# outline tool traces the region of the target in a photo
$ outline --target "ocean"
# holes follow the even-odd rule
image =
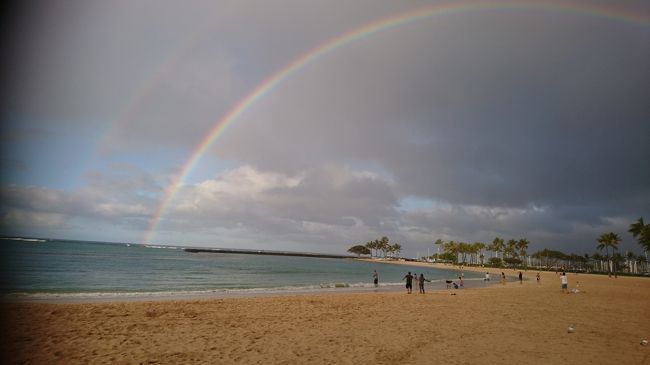
[[[178,298],[238,295],[262,295],[270,293],[286,293],[375,290],[372,280],[372,270],[377,270],[380,276],[380,290],[396,290],[404,285],[402,279],[408,271],[422,273],[433,282],[427,284],[429,290],[445,288],[444,280],[457,278],[457,271],[368,262],[345,259],[214,253],[186,253],[182,247],[90,242],[80,241],[0,238],[0,254],[3,260],[0,270],[0,294],[6,298],[33,300],[63,299]],[[465,272],[466,285],[481,285],[483,276],[477,273]]]

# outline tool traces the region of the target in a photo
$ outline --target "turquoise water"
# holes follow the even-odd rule
[[[245,293],[337,290],[341,287],[364,289],[374,288],[372,281],[373,269],[380,273],[380,288],[398,287],[404,285],[402,279],[407,271],[422,273],[434,282],[426,284],[432,289],[444,288],[444,279],[452,279],[458,274],[453,271],[364,262],[354,260],[241,254],[191,253],[183,251],[181,247],[148,248],[140,245],[113,244],[58,240],[21,241],[12,239],[0,239],[0,254],[3,259],[1,271],[0,292],[5,295],[74,297],[182,295],[188,294],[236,292]],[[482,275],[468,272],[464,274],[469,284],[481,281]]]

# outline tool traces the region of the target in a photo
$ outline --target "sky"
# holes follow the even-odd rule
[[[496,237],[530,240],[529,253],[546,248],[581,254],[595,252],[599,234],[614,231],[622,237],[621,251],[641,251],[626,228],[641,216],[650,221],[650,9],[648,1],[556,2],[472,2],[365,0],[351,1],[75,1],[34,1],[3,11],[2,109],[0,198],[1,235],[212,247],[344,253],[349,247],[385,236],[402,245],[404,257],[435,253],[435,239],[489,243]],[[428,13],[387,27],[367,28],[397,17]],[[224,127],[201,154],[196,150],[219,125]],[[246,106],[224,126],[223,120],[243,101]],[[289,67],[273,86],[267,82]],[[338,36],[345,41],[327,48]],[[344,38],[365,28],[366,34]],[[312,57],[296,67],[304,55]]]

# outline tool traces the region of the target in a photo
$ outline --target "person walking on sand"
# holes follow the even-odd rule
[[[490,281],[490,277],[489,272],[486,272],[485,275],[484,281],[490,282],[488,281]]]
[[[501,284],[504,285],[506,284],[506,277],[503,271],[501,274]]]
[[[561,275],[560,277],[561,281],[561,286],[563,294],[564,293],[569,294],[568,287],[568,279],[564,271]]]
[[[538,285],[540,284],[540,273],[538,272],[536,276],[536,280]]]
[[[402,280],[406,280],[406,285],[407,293],[410,294],[412,293],[412,286],[413,274],[412,276],[410,270],[408,273]]]
[[[419,290],[421,294],[425,294],[424,283],[425,281],[430,282],[430,280],[426,279],[422,273],[421,273],[418,280],[419,288]]]
[[[464,288],[464,279],[462,275],[460,277],[459,275],[459,280],[460,288]]]
[[[521,286],[522,283],[523,285],[523,276],[521,270],[518,275],[519,281]]]
[[[373,275],[372,274],[375,288],[378,287],[378,280],[379,276],[376,270],[374,270]]]

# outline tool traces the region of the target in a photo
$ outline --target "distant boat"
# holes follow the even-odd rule
[[[128,243],[126,243],[126,247],[130,247],[131,245]]]

